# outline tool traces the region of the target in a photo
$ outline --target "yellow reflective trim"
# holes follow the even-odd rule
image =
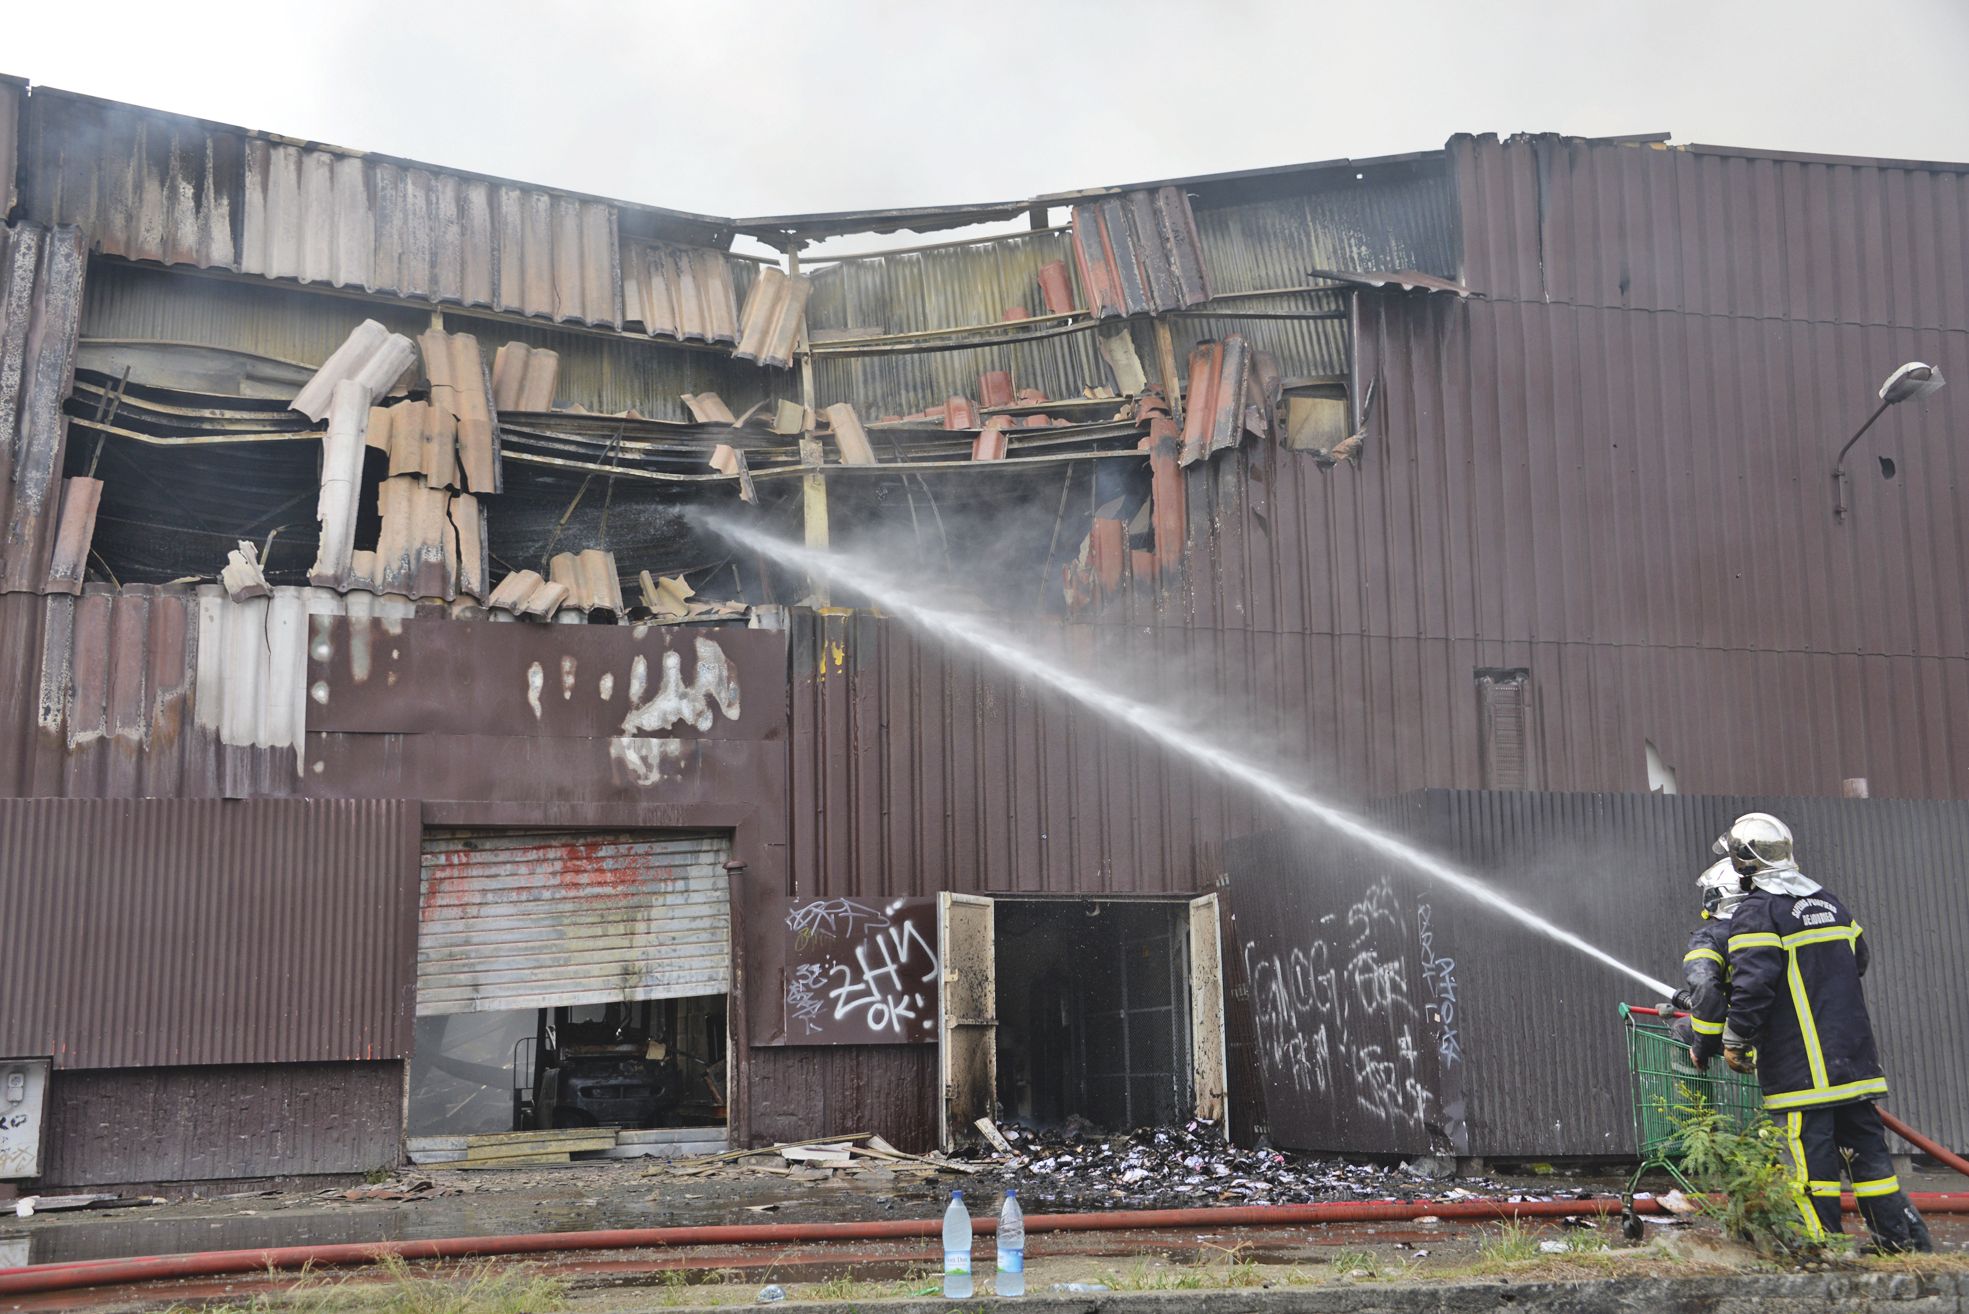
[[[1764,1097],[1763,1106],[1768,1110],[1784,1110],[1838,1102],[1887,1092],[1887,1082],[1885,1076],[1828,1087],[1778,1093]]]
[[[1783,942],[1776,933],[1762,932],[1733,934],[1728,941],[1728,949],[1733,954],[1743,949],[1760,947],[1783,948]]]
[[[1722,1021],[1709,1022],[1691,1016],[1690,1022],[1693,1030],[1698,1034],[1716,1036],[1722,1035],[1726,1024]]]
[[[1720,966],[1725,964],[1725,959],[1722,954],[1713,949],[1704,947],[1691,950],[1686,953],[1683,961],[1686,963],[1704,959],[1712,960]]]
[[[1788,950],[1812,944],[1845,940],[1849,942],[1857,938],[1858,932],[1857,927],[1845,926],[1836,926],[1799,931],[1782,937],[1781,946]]]
[[[1809,999],[1799,968],[1797,955],[1794,951],[1787,957],[1787,976],[1797,1022],[1804,1045],[1814,1088],[1824,1088],[1828,1080],[1823,1053]]]
[[[1902,1189],[1896,1175],[1890,1178],[1855,1182],[1853,1188],[1856,1197],[1868,1198],[1892,1194]]]
[[[1792,1111],[1785,1120],[1785,1130],[1789,1155],[1792,1161],[1791,1192],[1802,1219],[1807,1239],[1813,1241],[1824,1240],[1824,1228],[1806,1194],[1808,1173],[1801,1135],[1802,1125],[1802,1114]]]
[[[1821,1198],[1836,1198],[1841,1194],[1842,1188],[1841,1183],[1836,1180],[1829,1181],[1818,1179],[1812,1179],[1809,1183],[1809,1190],[1813,1196]]]

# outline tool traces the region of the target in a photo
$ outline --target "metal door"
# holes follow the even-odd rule
[[[939,1068],[941,1091],[939,1126],[941,1143],[948,1148],[959,1138],[969,1138],[976,1120],[992,1116],[996,1098],[995,906],[991,898],[946,893],[939,896],[939,956],[942,968],[940,987]]]
[[[536,1008],[729,993],[731,973],[728,836],[684,833],[478,830],[427,832],[423,845],[416,1010],[421,1015]]]
[[[1228,1136],[1228,1077],[1221,940],[1218,896],[1212,893],[1189,902],[1189,956],[1192,1084],[1195,1117],[1218,1122]]]

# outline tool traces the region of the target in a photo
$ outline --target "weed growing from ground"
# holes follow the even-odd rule
[[[247,1303],[200,1307],[195,1314],[552,1314],[565,1304],[565,1286],[561,1281],[523,1265],[487,1262],[448,1271],[415,1269],[399,1257],[389,1255],[378,1263],[385,1275],[381,1282],[352,1277],[332,1280],[317,1277],[304,1270],[301,1279],[286,1291],[261,1293]],[[177,1306],[170,1314],[194,1314],[193,1307]]]
[[[1478,1270],[1499,1268],[1535,1260],[1541,1258],[1540,1239],[1537,1230],[1518,1219],[1510,1219],[1498,1225],[1494,1232],[1478,1244]]]

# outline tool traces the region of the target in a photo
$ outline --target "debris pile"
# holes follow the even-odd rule
[[[799,1181],[827,1181],[838,1177],[883,1183],[906,1180],[929,1180],[944,1174],[974,1175],[982,1171],[981,1166],[934,1155],[915,1155],[898,1151],[880,1135],[858,1134],[739,1150],[671,1162],[650,1170],[648,1175],[732,1180],[764,1175]]]
[[[1455,1188],[1435,1184],[1416,1169],[1297,1156],[1269,1149],[1247,1150],[1224,1143],[1210,1123],[1192,1122],[1185,1127],[1144,1129],[1112,1136],[1082,1126],[1049,1132],[1011,1126],[991,1128],[1009,1150],[979,1147],[972,1162],[993,1162],[1024,1197],[1054,1207],[1099,1208],[1306,1203],[1335,1200],[1453,1200],[1479,1195],[1523,1197],[1489,1178],[1465,1178]]]

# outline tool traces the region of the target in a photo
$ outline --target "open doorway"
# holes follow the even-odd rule
[[[1218,1120],[1224,1111],[1223,1005],[1216,899],[982,898],[946,895],[941,932],[945,978],[942,1027],[945,1143],[967,1137],[976,1119],[988,1116],[1049,1128],[1076,1123],[1113,1131],[1169,1124],[1197,1116]]]

